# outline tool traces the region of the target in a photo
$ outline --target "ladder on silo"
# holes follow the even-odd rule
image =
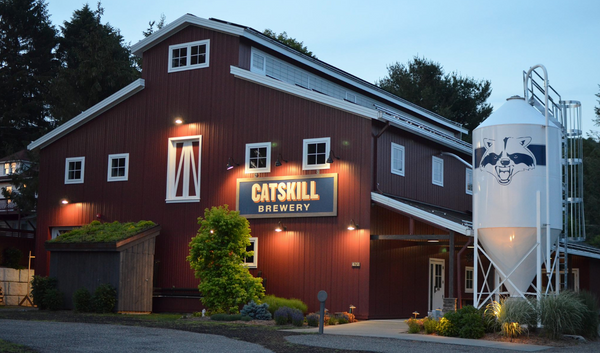
[[[567,289],[569,285],[568,246],[569,242],[580,242],[585,240],[585,226],[583,196],[583,138],[581,124],[581,105],[579,101],[562,100],[558,92],[548,85],[548,110],[550,119],[561,128],[562,134],[561,158],[562,162],[563,231],[560,236],[559,243],[563,250],[556,249],[556,253],[559,258],[559,270],[563,275],[558,278],[560,289]],[[545,100],[544,78],[533,70],[529,80],[530,84],[525,87],[530,98],[529,103],[544,115],[546,108]],[[527,72],[523,71],[524,82],[527,82]]]

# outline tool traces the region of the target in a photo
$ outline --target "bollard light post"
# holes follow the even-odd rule
[[[323,290],[322,290],[318,292],[318,299],[320,303],[319,327],[319,334],[323,334],[324,323],[325,307],[325,302],[327,298],[327,292]]]

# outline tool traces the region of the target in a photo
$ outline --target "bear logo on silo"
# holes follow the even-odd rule
[[[510,184],[514,175],[520,172],[535,169],[536,161],[534,154],[530,151],[528,147],[532,139],[531,137],[506,137],[500,142],[486,138],[483,139],[485,151],[482,157],[480,165],[480,169],[494,175],[499,184],[506,186]]]

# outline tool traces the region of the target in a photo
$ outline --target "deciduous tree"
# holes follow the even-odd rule
[[[462,124],[465,128],[472,130],[490,115],[493,109],[491,105],[486,102],[491,93],[491,82],[487,80],[478,81],[472,78],[463,77],[455,72],[447,74],[440,64],[423,58],[416,57],[406,64],[398,63],[388,66],[388,76],[376,82],[378,86],[387,91],[444,117]]]
[[[263,34],[269,37],[277,40],[298,51],[303,53],[316,59],[317,58],[312,52],[308,50],[306,46],[304,46],[303,42],[296,40],[295,38],[289,37],[285,31],[279,34],[276,33],[270,29],[266,29]]]
[[[197,234],[189,244],[190,253],[187,259],[196,277],[200,279],[199,290],[202,295],[202,303],[210,310],[214,312],[238,313],[240,306],[246,304],[252,300],[257,301],[264,295],[264,288],[262,284],[262,278],[254,278],[244,264],[246,258],[255,254],[246,250],[249,245],[250,229],[247,219],[239,215],[239,211],[230,211],[226,205],[205,210],[204,218],[198,218],[198,222],[201,226]]]

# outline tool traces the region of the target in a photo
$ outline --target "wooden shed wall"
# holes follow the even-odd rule
[[[154,261],[155,243],[155,238],[138,243],[120,252],[120,291],[118,291],[118,311],[135,312],[149,312],[153,311],[152,306]]]

